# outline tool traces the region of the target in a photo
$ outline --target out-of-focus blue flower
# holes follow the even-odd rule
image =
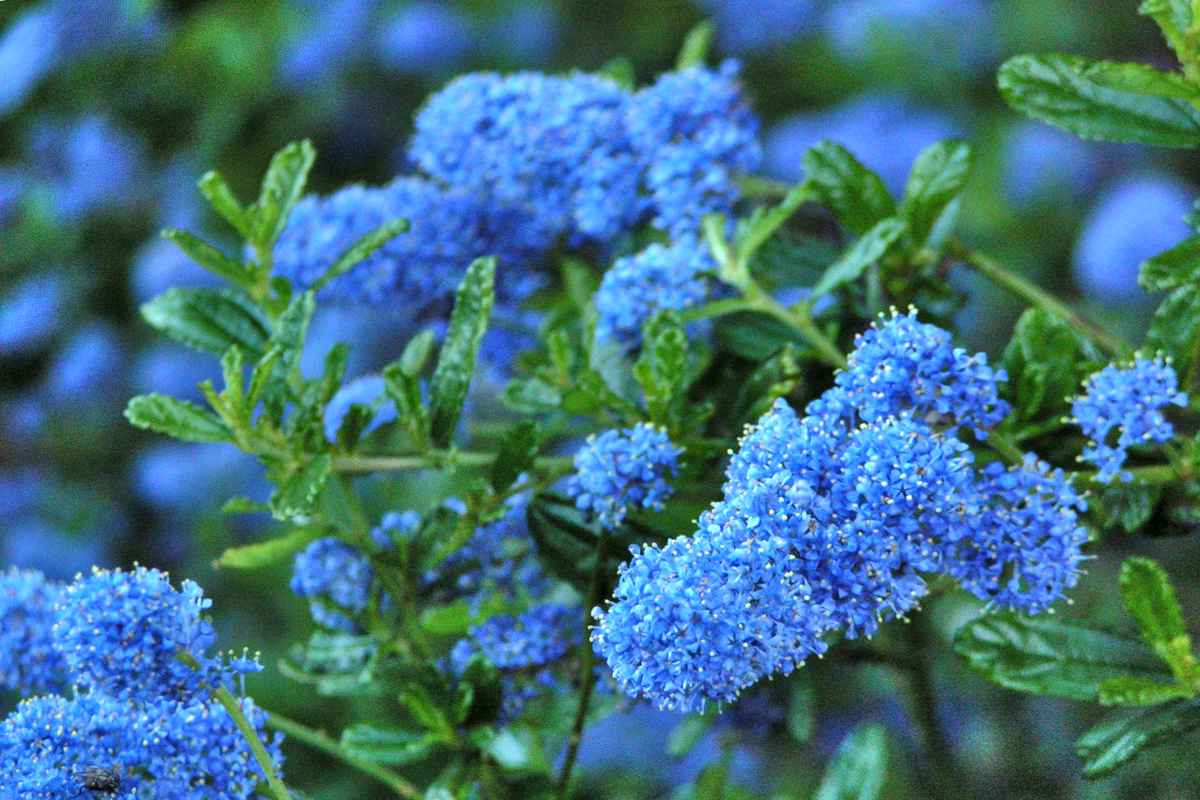
[[[1102,146],[1088,142],[1057,128],[1034,121],[1024,121],[1017,124],[1009,134],[1005,143],[1003,187],[1006,195],[1012,202],[1025,206],[1035,202],[1065,197],[1078,199],[1093,189],[1100,180],[1104,165]]]
[[[637,254],[620,258],[605,274],[594,299],[598,317],[596,335],[599,341],[614,341],[626,347],[633,347],[640,343],[644,324],[658,312],[668,310],[682,311],[703,304],[708,299],[709,285],[703,274],[716,268],[703,242],[689,237],[668,246],[655,243]]]
[[[858,63],[878,55],[885,56],[897,52],[918,56],[931,67],[976,70],[988,65],[997,54],[994,8],[984,0],[848,0],[831,5],[826,15],[826,31],[837,53],[845,60]]]
[[[62,589],[61,585],[48,580],[39,572],[10,568],[0,574],[0,687],[26,695],[61,689],[67,682],[64,661],[53,647],[51,632],[55,619],[53,610]]]
[[[131,135],[119,129],[103,117],[92,115],[67,124],[49,122],[39,125],[35,130],[30,149],[30,158],[37,176],[46,183],[52,195],[57,213],[67,220],[74,220],[100,210],[127,209],[143,198],[144,158],[141,146]]]
[[[362,57],[364,43],[369,37],[371,29],[371,18],[378,4],[377,0],[334,0],[328,3],[316,3],[309,0],[300,0],[292,4],[303,23],[296,37],[285,44],[281,58],[280,72],[283,82],[290,87],[301,87],[331,79]]]
[[[115,328],[106,323],[94,323],[79,330],[55,355],[50,364],[46,380],[46,391],[51,402],[61,405],[84,405],[101,404],[121,398],[123,386],[125,351]]]
[[[0,402],[0,434],[9,446],[17,450],[30,447],[35,444],[43,433],[48,419],[46,403],[39,393],[25,393]]]
[[[0,74],[5,77],[0,83],[0,115],[17,108],[48,73],[53,70],[60,56],[59,37],[56,28],[57,18],[52,9],[45,5],[35,5],[26,9],[16,16],[0,34]]]
[[[318,376],[322,374],[326,357],[331,349],[338,343],[348,344],[347,375],[359,375],[379,370],[398,357],[415,331],[412,317],[402,309],[394,310],[386,307],[319,304],[310,324],[301,361],[301,371],[307,376]],[[429,321],[429,326],[440,328],[440,320]]]
[[[1186,184],[1164,175],[1144,174],[1126,179],[1106,191],[1086,217],[1074,254],[1074,274],[1084,293],[1093,299],[1114,305],[1138,300],[1143,297],[1136,280],[1139,266],[1145,260],[1177,244],[1192,234],[1183,219],[1191,210],[1196,192]]]
[[[109,562],[111,545],[123,532],[121,521],[111,527],[90,527],[83,530],[68,531],[46,519],[45,514],[31,514],[8,520],[0,538],[0,563],[26,569],[38,570],[55,579],[66,580],[94,565]]]
[[[654,199],[655,224],[675,240],[699,234],[700,219],[707,213],[730,213],[740,194],[735,178],[737,172],[757,169],[763,155],[757,139],[758,121],[742,92],[739,76],[740,64],[729,59],[715,71],[697,67],[664,74],[653,85],[636,93],[629,107],[628,122],[630,139],[646,170],[646,183]]]
[[[575,456],[576,473],[567,482],[566,493],[575,498],[577,507],[594,515],[604,527],[612,529],[620,525],[630,508],[662,509],[664,501],[674,492],[668,480],[678,474],[677,460],[683,451],[672,443],[666,432],[645,423],[640,423],[631,428],[607,431],[589,437],[585,445]]]
[[[216,634],[204,614],[211,604],[197,584],[185,580],[177,590],[164,572],[138,566],[131,571],[94,569],[90,575],[81,576],[64,589],[55,610],[58,618],[53,630],[54,646],[62,654],[73,683],[96,692],[133,700],[161,698],[178,703],[201,699],[223,679],[220,663],[207,652],[216,644]],[[182,653],[194,661],[194,667],[179,660]]]
[[[557,9],[548,4],[536,1],[519,3],[492,23],[485,44],[514,62],[525,65],[549,62],[563,34],[563,21]]]
[[[60,277],[52,273],[30,277],[12,287],[0,300],[0,357],[23,356],[31,354],[43,348],[58,329],[66,306],[65,287]]]
[[[415,133],[410,144],[409,158],[429,175],[452,186],[487,198],[498,207],[514,209],[532,225],[531,240],[543,239],[547,244],[560,236],[608,241],[635,222],[643,213],[638,165],[626,132],[625,117],[630,94],[606,77],[578,73],[563,77],[525,72],[504,76],[494,73],[474,73],[457,78],[428,99],[415,121]]]
[[[296,555],[290,587],[294,593],[310,600],[310,610],[315,621],[329,629],[353,632],[359,629],[353,620],[367,608],[374,574],[368,556],[335,538],[322,538],[313,542]]]
[[[812,30],[818,21],[817,4],[811,0],[699,0],[699,4],[715,21],[718,42],[725,51],[735,54],[755,53],[783,45]]]
[[[447,4],[425,0],[417,0],[405,5],[381,23],[376,32],[378,59],[385,67],[406,74],[429,74],[452,68],[461,62],[474,45],[473,36],[468,19],[457,9]]]
[[[156,238],[145,243],[136,253],[130,275],[130,282],[134,300],[143,304],[173,287],[216,287],[223,284],[220,279],[194,262],[172,242],[160,238]]]
[[[409,537],[417,531],[422,521],[422,516],[412,509],[399,512],[388,512],[382,518],[379,525],[372,529],[370,534],[373,542],[382,549],[389,550],[394,547],[396,539],[404,539]]]
[[[1122,470],[1130,447],[1170,441],[1174,435],[1173,424],[1165,418],[1163,410],[1170,406],[1186,407],[1188,400],[1186,393],[1179,391],[1176,372],[1165,360],[1140,357],[1127,367],[1110,365],[1088,378],[1084,385],[1084,394],[1073,401],[1072,410],[1074,421],[1091,440],[1081,456],[1082,460],[1095,465],[1099,470],[1098,481],[1109,483],[1118,476],[1124,481],[1132,481],[1132,474]]]
[[[940,112],[919,107],[901,95],[889,93],[870,93],[821,111],[793,116],[775,125],[765,136],[765,165],[767,173],[785,180],[799,180],[802,174],[802,159],[805,151],[822,140],[830,140],[846,147],[865,165],[878,173],[892,193],[899,194],[903,191],[912,163],[923,149],[937,141],[959,135],[961,130],[952,119]]]
[[[396,408],[386,394],[385,381],[381,375],[367,375],[354,380],[344,385],[333,397],[325,409],[324,420],[324,429],[327,440],[334,443],[337,439],[337,435],[346,416],[354,405],[366,406],[374,410],[374,415],[362,433],[367,434],[397,419]]]
[[[14,218],[30,184],[29,178],[24,170],[10,167],[0,166],[0,229],[9,224]]]
[[[76,58],[132,47],[146,48],[154,43],[163,30],[162,20],[153,9],[145,4],[131,3],[126,0],[48,0],[48,5],[55,15],[55,27],[63,57]]]
[[[203,397],[197,385],[205,380],[210,380],[219,387],[221,378],[219,364],[213,357],[172,342],[160,342],[148,346],[134,359],[131,371],[131,383],[134,392],[139,394],[158,393],[194,402],[201,402]]]
[[[253,457],[243,453],[232,445],[167,442],[148,446],[135,458],[132,480],[137,497],[163,513],[194,516],[217,510],[226,499],[235,495],[265,497],[268,492],[261,468]]]

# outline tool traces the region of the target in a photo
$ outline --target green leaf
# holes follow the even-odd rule
[[[338,277],[345,274],[365,260],[398,235],[409,231],[410,225],[407,219],[398,218],[390,220],[362,237],[343,254],[338,259],[311,287],[315,291],[319,291]]]
[[[1138,280],[1141,286],[1148,291],[1165,291],[1188,285],[1194,285],[1200,277],[1200,236],[1193,236],[1168,250],[1145,261],[1140,267]]]
[[[680,759],[688,755],[705,735],[711,730],[714,720],[711,715],[697,714],[689,714],[679,721],[671,731],[667,741],[666,752],[671,758]]]
[[[971,669],[985,678],[1006,688],[1029,693],[1078,700],[1098,700],[1100,684],[1109,679],[1131,675],[1169,680],[1170,676],[1151,651],[1135,640],[1077,623],[1039,617],[1029,618],[1010,612],[983,616],[962,626],[955,635],[954,650]]]
[[[312,514],[319,496],[332,471],[332,458],[330,454],[325,453],[315,456],[301,469],[291,474],[275,492],[270,500],[273,514],[281,520],[307,520]]]
[[[259,197],[253,208],[255,227],[253,241],[261,250],[269,250],[280,234],[292,209],[303,193],[308,174],[315,160],[316,154],[310,141],[305,140],[288,144],[274,155],[262,182]]]
[[[503,707],[503,689],[500,672],[490,661],[477,653],[468,662],[458,682],[458,706],[456,718],[458,724],[465,726],[488,724],[495,722]]]
[[[792,188],[779,203],[773,206],[764,206],[756,208],[748,218],[739,220],[736,235],[736,261],[740,268],[747,268],[757,253],[763,246],[805,202],[812,200],[815,195],[811,187],[806,183]]]
[[[887,774],[888,754],[886,733],[881,725],[862,725],[851,733],[840,745],[814,796],[814,800],[877,800],[881,795]]]
[[[1142,65],[1092,61],[1078,57],[1058,55],[1021,55],[1009,60],[1000,69],[998,82],[1003,98],[1019,112],[1064,128],[1084,138],[1175,147],[1194,147],[1200,144],[1200,111],[1178,96],[1185,88],[1178,79]]]
[[[286,371],[291,371],[298,365],[302,352],[308,329],[316,304],[315,293],[310,290],[294,296],[279,318],[270,343],[281,351],[280,363]]]
[[[533,465],[540,448],[542,437],[541,430],[535,421],[521,421],[508,429],[503,438],[495,461],[492,466],[490,477],[491,485],[496,492],[503,492],[515,483],[519,475],[528,469]]]
[[[457,425],[475,367],[476,356],[486,330],[494,300],[494,281],[496,262],[494,258],[481,258],[472,263],[458,289],[450,323],[430,385],[430,426],[433,443],[438,446],[447,446]]]
[[[844,254],[828,268],[813,288],[810,297],[810,302],[834,290],[843,285],[857,280],[867,268],[885,255],[888,251],[907,231],[907,223],[903,220],[893,217],[881,221],[875,225],[850,246]]]
[[[896,213],[896,204],[879,175],[863,165],[844,146],[823,140],[804,154],[804,172],[806,181],[820,198],[820,202],[831,210],[841,225],[855,235],[862,235],[880,222]]]
[[[1102,705],[1115,706],[1141,706],[1156,705],[1169,700],[1190,697],[1190,692],[1187,688],[1176,683],[1170,684],[1134,676],[1124,676],[1105,680],[1101,683],[1099,689],[1099,701]]]
[[[942,141],[929,146],[918,157],[909,176],[899,213],[907,222],[912,237],[919,244],[926,242],[935,229],[940,218],[954,199],[962,192],[969,174],[972,158],[970,145],[959,141]]]
[[[753,313],[738,313],[721,317],[717,321],[716,335],[721,344],[741,357],[756,362],[765,361],[790,346],[797,355],[810,351],[795,330],[775,318]]]
[[[1191,642],[1170,578],[1160,565],[1148,558],[1132,557],[1123,561],[1119,582],[1122,599],[1127,610],[1137,623],[1143,638],[1170,667],[1172,672],[1181,683],[1190,686],[1196,679],[1197,665],[1191,649]]]
[[[406,371],[402,364],[394,363],[385,368],[383,372],[386,392],[396,407],[400,421],[409,434],[418,450],[427,449],[429,436],[429,424],[428,415],[422,399],[419,379]]]
[[[1093,500],[1089,500],[1089,510],[1098,520],[1102,527],[1109,528],[1118,526],[1128,533],[1133,533],[1139,530],[1151,519],[1162,496],[1162,485],[1134,481],[1128,484],[1118,483],[1105,487]]]
[[[255,361],[262,356],[270,336],[270,323],[259,308],[241,292],[226,289],[174,288],[142,305],[141,314],[148,324],[177,341],[199,350],[221,357],[232,345],[237,345],[247,357]]]
[[[259,543],[226,549],[215,562],[217,567],[240,569],[256,569],[272,565],[286,560],[323,535],[319,529],[302,528],[280,537]]]
[[[1194,47],[1188,40],[1187,35],[1193,24],[1192,0],[1145,0],[1138,9],[1139,13],[1151,17],[1159,26],[1165,38],[1180,60],[1184,62],[1190,61],[1194,54]]]
[[[1167,703],[1130,714],[1118,715],[1102,722],[1084,734],[1076,743],[1076,751],[1084,759],[1083,776],[1092,779],[1103,777],[1129,761],[1144,749],[1177,737],[1200,726],[1200,701],[1191,700]]]
[[[634,367],[634,375],[642,388],[650,421],[669,426],[673,422],[671,412],[674,401],[680,398],[687,362],[687,351],[688,343],[682,320],[676,312],[669,311],[657,314],[645,324],[642,351]]]
[[[232,434],[218,416],[207,410],[188,402],[157,394],[135,396],[129,402],[124,413],[129,422],[136,427],[160,433],[188,442],[226,442],[232,440]]]
[[[1144,350],[1160,351],[1171,358],[1177,374],[1186,377],[1193,370],[1197,340],[1200,335],[1200,285],[1190,284],[1179,288],[1167,296],[1155,311],[1145,338]]]
[[[234,228],[245,240],[252,238],[253,226],[248,212],[237,199],[223,177],[217,171],[209,171],[199,179],[197,185],[200,192],[206,199],[212,208]]]
[[[636,70],[634,64],[628,57],[620,56],[611,59],[600,67],[598,74],[610,79],[626,90],[631,91],[636,90]]]
[[[432,356],[436,342],[436,334],[431,330],[425,329],[413,336],[406,345],[399,361],[399,366],[406,374],[414,377],[418,376],[424,371]]]
[[[525,379],[517,378],[510,381],[501,394],[501,401],[510,410],[523,414],[541,414],[556,410],[564,402],[560,391],[542,379],[534,377]]]
[[[420,622],[422,628],[432,634],[442,636],[466,635],[472,623],[470,608],[466,600],[460,600],[449,604],[428,606],[421,611]]]
[[[1024,312],[1015,327],[1013,335],[1002,356],[1002,363],[1008,375],[1007,396],[1012,403],[1018,430],[1037,421],[1056,421],[1070,411],[1070,399],[1080,390],[1081,382],[1104,361],[1096,348],[1059,317],[1041,309],[1031,308]]]
[[[543,773],[549,771],[549,765],[544,755],[542,743],[533,731],[526,727],[510,727],[499,730],[483,747],[484,752],[491,756],[502,769],[511,772],[532,772]]]
[[[418,733],[392,728],[384,728],[361,723],[350,726],[343,731],[340,742],[342,749],[355,757],[390,766],[402,766],[422,760],[430,755],[441,743],[427,733]]]
[[[704,67],[714,33],[714,26],[711,22],[706,20],[693,27],[686,36],[676,61],[676,70],[686,70],[687,68]]]
[[[243,263],[230,257],[211,244],[187,232],[169,227],[161,232],[162,237],[172,242],[190,258],[198,264],[216,275],[239,285],[243,285],[253,278]]]

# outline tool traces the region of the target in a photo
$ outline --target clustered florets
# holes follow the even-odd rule
[[[63,587],[46,581],[40,574],[12,570],[0,577],[0,597],[5,600],[4,629],[0,636],[5,685],[23,694],[72,687],[71,693],[41,695],[24,700],[0,725],[0,767],[17,797],[46,799],[79,796],[83,766],[120,772],[118,797],[250,798],[262,775],[233,719],[210,695],[238,673],[259,669],[257,662],[244,658],[227,662],[208,653],[217,638],[203,613],[210,604],[196,584],[187,581],[176,590],[163,572],[139,567],[129,571],[96,569]],[[261,732],[266,716],[246,697],[240,701],[249,722]],[[277,764],[282,763],[279,737],[267,740],[268,751]]]
[[[1073,420],[1091,440],[1080,459],[1098,467],[1097,481],[1108,484],[1118,477],[1125,481],[1132,480],[1132,474],[1122,470],[1130,447],[1170,441],[1174,434],[1174,428],[1162,411],[1170,406],[1187,406],[1187,395],[1178,389],[1176,372],[1166,360],[1140,357],[1127,367],[1110,365],[1093,375],[1085,382],[1083,395],[1075,399],[1072,406]]]
[[[792,670],[827,647],[823,636],[834,630],[850,637],[873,635],[881,621],[910,612],[926,591],[923,573],[950,573],[981,598],[1032,612],[1041,611],[1075,583],[1085,532],[1076,518],[1083,505],[1063,474],[1033,460],[1020,466],[974,468],[972,452],[952,432],[964,424],[982,430],[997,423],[1004,409],[996,389],[1004,374],[954,349],[947,333],[899,314],[865,335],[833,387],[809,404],[802,419],[781,399],[744,437],[728,468],[722,498],[701,516],[695,535],[635,550],[633,559],[623,566],[611,606],[594,610],[593,644],[625,691],[673,710],[700,710],[710,701],[727,702],[763,676]]]
[[[310,599],[310,610],[314,620],[323,627],[346,632],[355,632],[358,628],[355,619],[365,611],[369,603],[373,572],[369,557],[347,544],[335,538],[322,538],[311,543],[295,557],[293,575],[290,586],[294,594]]]
[[[639,423],[631,428],[607,431],[590,437],[575,457],[576,473],[567,481],[566,492],[575,499],[577,507],[592,514],[603,527],[611,529],[621,524],[630,508],[660,510],[672,491],[668,478],[673,478],[678,472],[677,461],[683,450],[672,444],[666,432],[646,423]]]

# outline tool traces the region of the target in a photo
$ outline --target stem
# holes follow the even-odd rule
[[[1169,464],[1128,468],[1128,472],[1133,475],[1135,481],[1150,484],[1162,484],[1171,483],[1179,479],[1188,480],[1192,477],[1189,471],[1182,471]],[[1105,488],[1109,485],[1096,480],[1097,472],[1075,472],[1075,476],[1098,488]]]
[[[423,797],[423,793],[415,786],[397,774],[371,761],[359,758],[347,752],[337,741],[320,731],[309,727],[276,713],[270,713],[266,721],[269,726],[291,737],[327,754],[389,786],[399,796],[413,800]]]
[[[588,597],[584,612],[584,639],[581,645],[580,667],[579,678],[581,686],[579,701],[558,783],[558,797],[563,800],[569,797],[569,784],[580,746],[588,710],[596,681],[595,672],[595,653],[587,631],[590,624],[591,611],[600,601],[601,580],[609,533],[606,529],[599,538],[594,555],[594,563],[589,583]]]
[[[220,687],[213,692],[213,696],[224,708],[235,723],[250,748],[255,760],[263,772],[272,793],[277,800],[291,800],[291,796],[286,786],[276,772],[274,763],[253,726],[245,715],[239,702],[225,687]]]
[[[1060,318],[1111,355],[1120,355],[1128,350],[1127,344],[1092,321],[1083,316],[1055,297],[1024,277],[1007,269],[991,258],[981,253],[969,249],[958,243],[951,243],[947,249],[948,253],[999,285],[1020,297],[1028,303]]]
[[[1024,453],[1012,439],[996,431],[989,431],[986,439],[986,443],[1012,465],[1021,465],[1024,461]]]
[[[336,458],[333,463],[335,471],[347,473],[358,473],[431,469],[438,469],[449,466],[487,467],[497,459],[497,454],[473,451],[450,451],[442,450],[423,455],[391,456],[347,456]],[[551,472],[561,469],[572,460],[566,457],[545,457],[536,459],[534,469]]]
[[[931,769],[926,782],[931,794],[947,799],[960,797],[966,788],[953,756],[953,750],[937,715],[937,696],[931,670],[930,648],[931,644],[921,616],[917,616],[904,626],[911,647],[911,658],[909,673],[917,721],[921,729]]]

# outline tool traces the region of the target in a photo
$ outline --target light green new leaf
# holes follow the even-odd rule
[[[1106,720],[1086,732],[1076,743],[1076,752],[1084,759],[1083,776],[1092,779],[1104,777],[1133,758],[1144,749],[1175,738],[1200,726],[1200,701],[1190,700],[1167,703],[1132,713],[1122,714]]]
[[[934,230],[940,218],[952,202],[962,191],[968,177],[972,158],[971,149],[966,143],[958,141],[942,141],[929,146],[918,157],[908,178],[904,197],[900,204],[899,215],[907,221],[911,235],[918,244],[924,243]]]
[[[908,229],[905,220],[892,217],[879,222],[852,244],[842,256],[828,268],[813,288],[810,297],[811,302],[843,285],[857,280],[867,268],[883,257]]]
[[[1124,676],[1105,680],[1100,684],[1098,698],[1101,705],[1118,706],[1143,706],[1156,705],[1169,700],[1190,697],[1189,689],[1179,684],[1169,684],[1145,678],[1133,676]]]
[[[197,185],[200,192],[208,201],[211,207],[235,229],[244,239],[251,239],[253,232],[253,226],[250,214],[237,199],[223,177],[217,171],[209,171],[199,179]]]
[[[317,155],[309,139],[288,144],[274,155],[262,182],[259,197],[253,208],[255,219],[254,242],[261,249],[268,249],[274,244],[282,230],[291,211],[303,193],[306,180]]]
[[[715,29],[713,23],[706,20],[693,27],[686,36],[676,61],[676,70],[682,70],[697,67],[704,67],[708,54]]]
[[[216,567],[239,569],[256,569],[272,565],[286,560],[324,534],[321,530],[313,528],[302,528],[280,537],[248,545],[226,549],[215,562]]]
[[[495,258],[481,258],[471,264],[458,289],[450,323],[430,385],[430,428],[433,442],[440,447],[448,445],[457,425],[475,367],[478,350],[486,331],[494,301],[494,283],[496,264]]]
[[[803,159],[805,180],[823,204],[831,210],[841,225],[855,235],[861,235],[883,220],[896,214],[896,204],[879,175],[863,165],[845,147],[829,141],[822,141],[806,152]]]
[[[230,257],[211,244],[187,232],[168,227],[161,232],[162,237],[174,243],[191,259],[214,274],[238,285],[243,285],[252,278],[244,264]]]
[[[309,325],[316,306],[315,294],[311,289],[293,297],[288,306],[279,317],[271,341],[272,346],[281,351],[280,362],[285,371],[290,371],[299,363]]]
[[[286,521],[294,520],[305,521],[312,515],[318,498],[332,471],[332,458],[330,454],[324,453],[314,457],[301,469],[291,474],[275,492],[271,499],[272,513],[279,519]]]
[[[220,357],[233,345],[237,345],[244,355],[253,360],[259,359],[265,350],[269,337],[270,323],[260,309],[241,292],[227,289],[173,288],[144,304],[140,309],[143,317],[151,326],[179,342]]]
[[[881,795],[886,778],[888,758],[886,733],[882,726],[872,724],[860,726],[847,737],[839,747],[814,796],[814,800],[877,800]]]
[[[1027,115],[1064,128],[1084,138],[1177,147],[1194,147],[1200,144],[1200,111],[1178,95],[1189,89],[1176,78],[1141,65],[1091,61],[1078,57],[1058,55],[1021,55],[1009,60],[1001,67],[998,81],[1001,94],[1012,107]]]
[[[136,427],[164,434],[187,442],[225,442],[232,440],[232,435],[224,423],[218,416],[207,410],[188,402],[157,394],[137,395],[129,401],[124,413],[129,422]]]
[[[1192,0],[1144,0],[1138,10],[1140,14],[1151,17],[1159,26],[1166,40],[1181,61],[1189,61],[1194,51],[1194,46],[1188,42],[1187,34],[1193,23]]]
[[[1165,570],[1150,558],[1132,557],[1123,562],[1119,580],[1120,591],[1125,607],[1137,623],[1144,639],[1168,664],[1178,680],[1187,685],[1193,682],[1197,667],[1191,648],[1191,643],[1173,587]]]

